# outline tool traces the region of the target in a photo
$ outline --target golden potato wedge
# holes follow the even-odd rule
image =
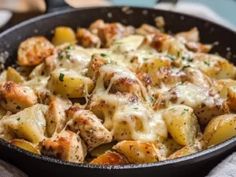
[[[13,68],[12,67],[8,67],[7,72],[7,81],[12,81],[16,83],[21,83],[25,81],[24,77],[20,75],[20,73]]]
[[[184,147],[179,150],[178,150],[169,156],[168,159],[173,159],[189,155],[195,153],[199,151],[199,149],[198,149],[194,146],[186,146]]]
[[[207,146],[210,146],[218,144],[223,142],[235,136],[236,136],[236,114],[226,114],[224,115],[218,116],[212,119],[208,124],[204,131],[203,138],[204,142],[205,141]]]
[[[170,107],[164,111],[163,116],[169,132],[175,141],[181,145],[189,145],[193,144],[197,135],[199,127],[198,122],[196,116],[195,116],[192,108],[184,105],[176,105]]]
[[[48,88],[53,92],[60,95],[65,96],[69,98],[78,98],[87,96],[92,90],[94,86],[94,84],[92,80],[90,78],[83,76],[72,70],[59,69],[52,72],[50,78],[48,82]]]
[[[14,139],[10,141],[10,143],[16,146],[32,153],[36,154],[40,154],[39,148],[35,145],[23,139]]]
[[[112,151],[108,151],[94,159],[90,162],[91,164],[104,165],[118,165],[127,164],[129,163],[126,158],[126,157],[119,153]]]
[[[150,142],[133,141],[123,140],[125,141],[118,142],[113,148],[113,149],[122,154],[127,158],[130,163],[149,163],[156,162],[158,161],[157,150],[154,144]]]
[[[37,37],[32,37],[27,39],[20,44],[18,51],[18,64],[22,66],[33,66],[37,65],[41,63],[48,57],[53,54],[54,50],[54,46],[44,37],[40,36],[35,36]]]
[[[44,115],[45,114],[47,110],[47,105],[37,104],[33,106],[25,109],[15,114],[5,117],[7,118],[2,119],[2,122],[5,128],[9,130],[10,132],[14,133],[17,138],[22,138],[29,141],[33,143],[38,143],[44,139],[44,134],[46,127],[46,123]]]
[[[52,43],[57,46],[58,45],[60,45],[66,43],[70,43],[75,44],[77,42],[75,33],[72,28],[63,26],[60,26],[56,27],[54,31],[54,35],[52,39]]]

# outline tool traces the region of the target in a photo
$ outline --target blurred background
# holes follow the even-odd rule
[[[92,6],[117,5],[138,6],[165,9],[176,11],[193,15],[210,20],[228,27],[236,31],[236,0],[65,0],[70,6],[76,8]],[[46,7],[45,0],[0,0],[0,32],[22,21],[35,16],[40,15],[46,12]]]

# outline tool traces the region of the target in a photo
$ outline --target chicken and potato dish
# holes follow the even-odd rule
[[[236,67],[226,59],[216,54],[207,53],[211,50],[212,45],[201,43],[197,27],[171,36],[154,26],[144,24],[137,28],[116,23],[107,23],[102,20],[97,20],[87,28],[79,28],[75,31],[69,27],[59,26],[54,31],[53,38],[50,40],[42,36],[33,36],[23,41],[19,46],[17,56],[17,65],[3,70],[0,76],[0,137],[10,143],[30,152],[76,163],[107,164],[107,165],[149,163],[172,159],[198,152],[228,140],[236,135]]]

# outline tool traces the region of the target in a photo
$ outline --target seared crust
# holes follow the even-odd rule
[[[98,119],[92,112],[88,110],[84,110],[74,106],[70,108],[67,112],[68,118],[72,120],[68,123],[68,128],[73,131],[75,132],[79,132],[81,136],[87,145],[88,146],[88,150],[91,150],[96,147],[102,144],[108,143],[112,141],[112,134],[102,125],[101,120]]]
[[[86,155],[86,147],[84,146],[82,141],[78,135],[68,130],[64,131],[63,131],[51,138],[43,140],[41,144],[41,152],[42,154],[47,156],[59,158],[59,159],[68,161],[73,162],[79,163],[83,162]]]
[[[18,64],[24,66],[33,66],[37,65],[41,63],[48,57],[53,54],[54,48],[54,47],[46,38],[41,36],[36,36],[38,37],[32,37],[27,39],[20,44],[18,51]]]
[[[127,164],[129,163],[125,156],[122,155],[122,154],[112,151],[108,151],[94,159],[90,162],[91,164],[102,165],[120,165]]]
[[[34,92],[30,87],[19,85],[13,82],[9,81],[6,82],[0,85],[0,99],[1,97],[0,103],[3,108],[14,113],[19,111],[27,107],[29,107],[37,103],[37,97]]]

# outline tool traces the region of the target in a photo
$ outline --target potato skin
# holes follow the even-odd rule
[[[41,63],[48,57],[53,54],[54,50],[54,47],[45,37],[41,36],[35,36],[37,37],[32,37],[27,39],[20,44],[18,51],[18,64],[22,66],[33,66],[37,65]]]
[[[0,85],[0,99],[1,97],[0,103],[3,108],[14,113],[15,113],[23,109],[31,106],[37,103],[37,97],[34,92],[30,87],[26,86],[19,85],[11,81],[8,81]]]
[[[102,165],[120,165],[127,164],[129,163],[125,156],[122,155],[122,154],[112,151],[108,151],[94,159],[90,162],[91,164]]]
[[[212,119],[208,124],[204,131],[203,138],[203,139],[208,147],[214,145],[221,143],[235,136],[236,136],[236,114],[226,114],[224,115],[218,116]]]
[[[113,149],[122,154],[127,158],[130,163],[149,163],[156,162],[158,161],[157,150],[154,144],[150,142],[133,141],[125,140],[123,141],[121,141],[114,146]]]
[[[16,146],[32,153],[36,154],[40,154],[39,148],[35,145],[23,139],[14,139],[10,141],[10,143]]]
[[[67,70],[56,70],[52,72],[50,78],[48,82],[48,88],[53,92],[62,96],[65,96],[69,98],[78,98],[86,96],[91,92],[94,86],[94,85],[93,81],[89,78],[81,75],[73,71]]]
[[[190,145],[194,143],[199,127],[196,116],[195,116],[192,108],[184,105],[177,105],[175,106],[169,107],[168,109],[164,111],[163,116],[169,132],[175,141],[181,145]]]

